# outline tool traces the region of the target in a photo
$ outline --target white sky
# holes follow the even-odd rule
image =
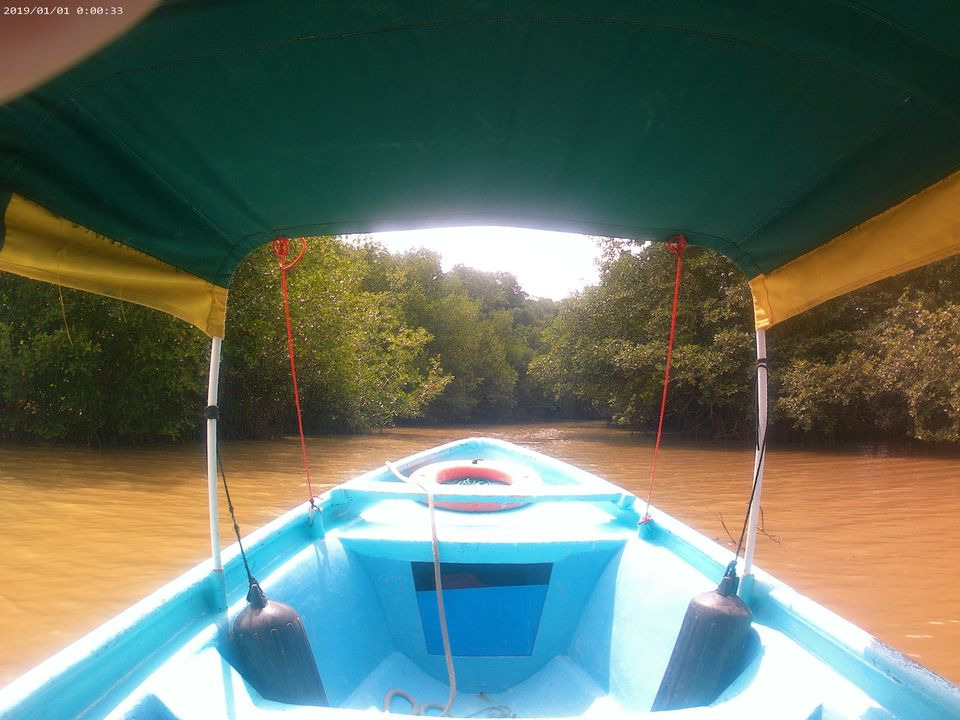
[[[529,229],[495,227],[460,227],[378,233],[370,237],[394,254],[421,247],[438,252],[442,256],[442,270],[448,271],[458,264],[489,272],[504,271],[514,275],[529,296],[559,300],[600,280],[596,264],[600,250],[595,240],[589,236]]]

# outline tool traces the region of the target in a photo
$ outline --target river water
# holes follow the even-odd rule
[[[70,447],[0,445],[0,686],[9,681],[203,559],[208,553],[204,452],[200,446],[100,450]],[[865,446],[840,450],[769,449],[763,499],[764,525],[755,560],[759,566],[952,681],[960,681],[960,457],[889,452],[881,447]],[[510,440],[574,463],[645,497],[652,449],[651,440],[593,422],[535,426],[393,429],[369,435],[311,438],[308,445],[316,491],[381,464],[446,441],[470,435],[486,435]],[[668,438],[658,461],[654,505],[724,544],[738,534],[749,492],[753,460],[753,449],[681,442]],[[297,440],[226,443],[223,458],[242,530],[249,531],[306,499]],[[231,542],[229,521],[224,512],[220,522],[222,542]]]

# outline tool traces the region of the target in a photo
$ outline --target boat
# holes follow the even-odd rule
[[[223,578],[232,602],[226,613],[215,610],[219,591],[208,564],[200,565],[24,677],[5,691],[6,717],[103,717],[118,720],[240,718],[355,718],[381,715],[388,693],[404,693],[388,702],[395,713],[411,713],[413,704],[445,706],[450,692],[433,581],[432,525],[438,538],[447,623],[455,673],[452,717],[648,717],[691,597],[718,584],[732,553],[659,511],[654,522],[638,525],[645,509],[635,496],[581,469],[504,441],[470,437],[376,468],[319,496],[312,514],[306,503],[244,538],[246,559],[267,596],[295,607],[302,619],[330,708],[304,707],[266,700],[240,672],[228,621],[244,611],[247,580],[237,544],[223,554]],[[955,718],[960,704],[958,689],[756,569],[750,605],[754,615],[749,646],[735,677],[710,707],[655,713],[666,718]],[[487,469],[518,482],[462,483]],[[430,489],[436,506],[433,523],[425,492]]]
[[[0,270],[153,307],[193,324],[212,338],[206,414],[212,557],[0,691],[0,718],[361,718],[390,712],[472,716],[858,719],[960,718],[960,689],[760,571],[754,561],[766,441],[767,330],[786,318],[879,279],[960,253],[960,36],[960,7],[907,2],[712,5],[696,2],[430,2],[406,6],[384,0],[321,4],[304,0],[162,2],[118,39],[0,106]],[[483,438],[463,440],[385,464],[305,503],[222,552],[218,532],[217,424],[218,376],[230,281],[238,264],[255,248],[284,238],[462,224],[515,225],[708,247],[731,257],[750,281],[757,332],[758,435],[753,477],[745,479],[746,532],[743,559],[594,475],[519,447]]]

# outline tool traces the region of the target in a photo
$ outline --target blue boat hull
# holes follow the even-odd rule
[[[0,716],[7,718],[110,718],[114,720],[206,720],[210,718],[360,718],[382,713],[386,694],[399,689],[422,705],[446,703],[449,685],[438,620],[429,513],[422,489],[381,468],[338,487],[321,497],[319,513],[299,507],[251,535],[245,543],[252,568],[270,598],[295,606],[303,620],[331,708],[287,705],[266,700],[241,676],[230,636],[230,622],[245,605],[246,581],[236,546],[226,553],[223,577],[200,565],[20,679],[0,694]],[[457,691],[451,716],[582,717],[639,717],[649,714],[690,597],[716,586],[732,554],[660,512],[642,527],[632,494],[564,463],[500,441],[472,438],[415,455],[396,464],[406,474],[435,462],[477,459],[515,463],[537,479],[522,485],[437,488],[437,501],[462,507],[436,510],[436,522]],[[960,718],[960,690],[758,570],[743,592],[754,614],[751,643],[737,678],[710,706],[657,713],[664,718],[902,718]],[[402,695],[391,698],[391,711],[408,714],[412,707]],[[470,504],[510,506],[504,511],[462,512]]]

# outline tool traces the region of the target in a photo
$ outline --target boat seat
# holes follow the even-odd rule
[[[596,543],[620,544],[636,536],[636,528],[620,521],[611,505],[609,510],[588,502],[536,503],[527,506],[498,512],[463,513],[449,510],[438,510],[436,516],[437,531],[442,551],[454,544],[489,543],[494,536],[498,545],[511,544],[546,547],[562,543],[577,545]],[[359,513],[358,521],[337,528],[332,533],[344,546],[361,551],[375,545],[378,552],[395,552],[403,555],[405,545],[414,544],[422,546],[431,542],[431,528],[428,508],[415,498],[409,500],[393,499],[372,505]]]

